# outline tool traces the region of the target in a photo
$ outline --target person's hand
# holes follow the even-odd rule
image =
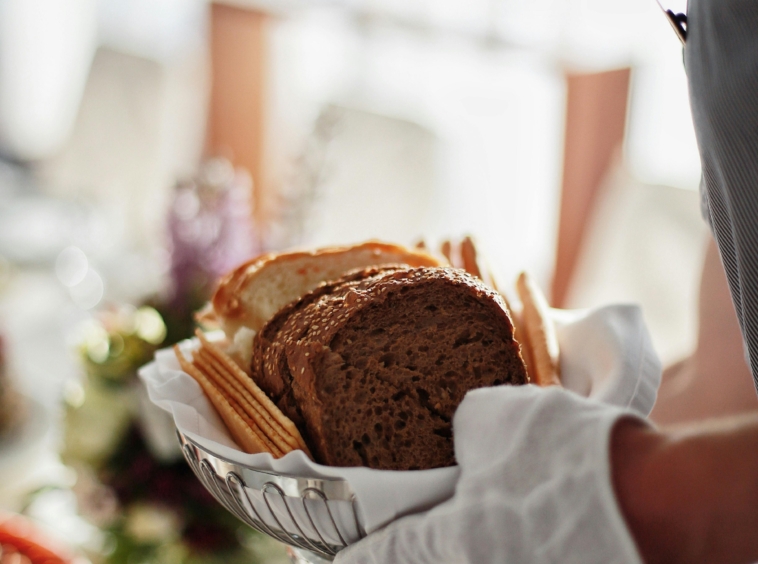
[[[339,553],[336,560],[337,564],[390,563],[462,563],[513,562],[612,563],[641,562],[616,502],[610,473],[609,444],[612,431],[618,421],[625,418],[644,426],[636,416],[620,409],[589,401],[559,388],[541,389],[533,386],[513,387],[505,386],[469,392],[454,417],[455,452],[461,473],[454,497],[425,514],[406,517]]]

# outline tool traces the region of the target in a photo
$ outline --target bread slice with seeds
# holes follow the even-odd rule
[[[330,294],[348,285],[356,285],[380,273],[397,270],[404,267],[395,265],[376,267],[349,272],[337,281],[324,283],[298,300],[285,306],[257,333],[253,341],[253,353],[250,370],[253,379],[289,418],[298,423],[302,423],[302,417],[292,394],[292,380],[287,363],[284,344],[299,339],[302,332],[302,325],[299,321],[299,313],[322,297]]]
[[[317,461],[334,466],[367,466],[380,469],[408,470],[446,466],[454,463],[451,421],[456,408],[468,390],[488,386],[528,382],[518,343],[514,340],[512,323],[500,296],[470,275],[456,269],[430,267],[375,270],[332,283],[327,291],[305,297],[300,306],[290,310],[267,346],[258,350],[277,377],[290,386],[283,399],[296,408],[300,427]]]

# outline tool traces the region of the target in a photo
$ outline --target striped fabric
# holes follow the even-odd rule
[[[688,34],[685,49],[685,65],[687,70],[692,111],[703,168],[701,192],[705,217],[710,224],[719,248],[743,334],[747,359],[758,389],[758,0],[690,0],[688,14]]]

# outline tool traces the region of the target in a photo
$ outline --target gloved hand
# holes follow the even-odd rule
[[[483,389],[469,392],[454,416],[455,453],[461,472],[454,497],[424,514],[403,518],[339,553],[336,564],[511,563],[641,563],[640,558],[615,500],[610,474],[609,443],[612,429],[621,418],[640,418],[632,412],[587,400],[563,389],[524,386]]]

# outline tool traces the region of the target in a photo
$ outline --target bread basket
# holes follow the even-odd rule
[[[180,370],[172,350],[156,352],[156,360],[139,371],[152,402],[171,414],[184,457],[205,488],[230,512],[251,527],[289,546],[288,551],[293,562],[318,564],[332,561],[339,551],[402,516],[422,512],[444,502],[453,495],[458,475],[458,467],[406,472],[382,471],[359,467],[327,467],[316,464],[298,450],[276,460],[267,454],[250,455],[241,452],[230,438],[218,416],[194,380]],[[581,312],[555,312],[560,344],[563,386],[582,395],[608,404],[632,409],[646,416],[653,406],[661,375],[661,368],[639,309],[633,306],[615,305]],[[179,345],[189,349],[197,344],[188,340]]]

